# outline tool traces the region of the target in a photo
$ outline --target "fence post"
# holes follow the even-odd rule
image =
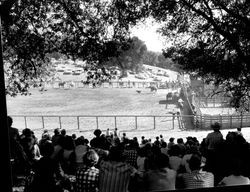
[[[172,122],[172,126],[174,130],[174,126],[175,114],[173,114]]]
[[[137,131],[137,116],[135,116],[135,128]]]
[[[96,121],[97,129],[99,129],[98,120],[98,116],[96,116]]]
[[[200,115],[200,128],[202,129],[203,128],[202,121],[202,115]],[[204,117],[204,119],[205,119],[205,118]]]
[[[153,119],[154,117],[154,129],[156,129],[156,119],[154,115]]]
[[[232,128],[232,114],[230,117],[230,126],[228,127]]]
[[[77,121],[78,131],[80,128],[79,116],[77,116]]]
[[[62,128],[61,117],[60,115],[59,118],[59,123],[60,127],[59,125],[60,129]]]
[[[117,118],[118,117],[114,116],[115,126],[116,129],[117,127]]]
[[[43,130],[45,127],[44,120],[44,116],[42,116],[42,124],[43,128],[42,126]]]
[[[241,111],[241,123],[240,127],[242,128],[243,124],[243,115]]]
[[[220,113],[219,118],[220,116],[220,122],[221,128],[223,128],[222,119],[222,115]]]
[[[25,128],[27,128],[27,121],[26,116],[24,116],[25,124]]]

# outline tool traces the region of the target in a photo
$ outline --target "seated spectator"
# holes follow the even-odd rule
[[[52,141],[52,143],[54,146],[58,144],[58,141],[62,136],[60,132],[60,130],[61,129],[57,128],[55,129],[54,130],[54,134],[51,139]]]
[[[176,143],[175,145],[173,145],[169,151],[169,164],[170,168],[178,172],[181,166],[181,161],[182,161],[180,148],[179,147]]]
[[[170,150],[170,148],[174,145],[176,144],[174,142],[175,138],[171,137],[169,140],[168,146],[168,150]]]
[[[182,138],[178,138],[177,141],[177,145],[178,145],[180,149],[181,157],[183,157],[186,153],[186,148],[184,142]]]
[[[102,136],[100,135],[102,135],[102,131],[100,129],[96,129],[94,132],[95,138],[91,139],[90,142],[90,146],[93,148],[97,148],[106,150],[108,148],[107,145],[106,138]]]
[[[168,155],[168,151],[167,144],[164,140],[161,145],[161,153],[166,154],[164,155]]]
[[[84,166],[79,168],[77,171],[76,176],[76,192],[97,192],[98,190],[99,172],[99,168],[98,170],[95,166],[97,163],[99,159],[99,157],[97,153],[93,150],[91,150],[87,152],[86,153],[83,157],[83,162]]]
[[[160,148],[161,144],[161,143],[158,136],[157,135],[156,139],[153,144],[158,147]]]
[[[141,176],[141,178],[144,174],[146,170],[146,162],[145,164],[147,157],[146,159],[145,148],[139,148],[138,151],[138,155],[136,165],[139,176]]]
[[[62,181],[64,178],[64,174],[61,168],[59,163],[51,158],[51,156],[54,150],[53,144],[49,141],[45,143],[41,149],[42,158],[35,163],[34,167],[35,177],[31,187],[32,187],[31,191],[40,192],[60,192],[63,190],[57,185],[57,181]]]
[[[17,128],[12,127],[13,120],[12,117],[8,116],[7,119],[8,127],[9,131],[10,147],[10,156],[12,161],[11,166],[12,170],[11,168],[13,179],[13,184],[16,184],[17,180],[17,175],[22,174],[23,174],[27,167],[31,167],[30,166],[27,155],[26,154],[24,151],[23,147],[20,142],[21,142],[21,140],[19,132]]]
[[[62,168],[65,173],[70,175],[74,175],[76,167],[76,155],[74,151],[75,150],[75,146],[72,137],[67,135],[68,136],[65,136],[63,140],[62,147],[63,148],[60,152],[59,156],[59,160],[61,164]]]
[[[99,191],[102,192],[127,192],[131,176],[134,176],[136,172],[136,169],[132,167],[132,166],[128,164],[123,162],[121,149],[118,147],[112,147],[110,150],[109,156],[107,161],[104,160],[100,162],[100,166],[99,167],[100,171],[99,184]]]
[[[169,168],[169,157],[161,153],[160,152],[157,156],[156,154],[155,161],[156,167],[150,170],[146,171],[144,178],[144,181],[145,191],[156,191],[175,190],[176,173],[177,172]]]
[[[183,167],[183,171],[187,173],[191,173],[191,170],[189,166],[189,163],[188,163],[191,158],[193,154],[195,154],[199,153],[199,150],[197,146],[193,145],[193,147],[192,145],[188,151],[188,153],[184,155],[181,162],[181,166]]]
[[[233,159],[232,162],[231,169],[231,173],[230,175],[225,177],[220,181],[218,185],[221,186],[225,186],[242,185],[249,185],[250,183],[250,181],[248,177],[243,176],[242,163],[240,159]]]
[[[239,135],[243,136],[242,132],[240,127],[238,127],[236,133]]]
[[[184,173],[181,177],[182,180],[184,185],[184,188],[190,189],[195,188],[214,187],[214,176],[212,173],[204,171],[202,171],[202,158],[201,156],[197,154],[193,154],[189,161],[189,166],[191,170],[191,173]]]
[[[76,146],[74,152],[75,150],[76,162],[76,166],[78,167],[82,167],[83,165],[83,159],[82,157],[86,154],[89,149],[89,148],[84,138],[85,137],[78,137],[75,142]]]
[[[125,162],[136,168],[137,164],[137,156],[138,158],[137,149],[137,145],[136,145],[137,143],[133,140],[128,140],[128,144],[125,148],[123,154],[123,155]]]

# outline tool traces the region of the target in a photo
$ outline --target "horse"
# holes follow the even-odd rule
[[[63,89],[66,83],[65,81],[62,81],[58,83],[59,88],[61,88],[62,87]]]
[[[157,92],[157,87],[153,85],[151,86],[149,86],[149,87],[152,93],[153,92]]]

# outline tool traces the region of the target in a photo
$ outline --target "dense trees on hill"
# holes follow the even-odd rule
[[[84,1],[80,0],[29,0],[25,1],[19,0],[4,0],[0,6],[4,29],[3,33],[4,57],[11,70],[8,74],[13,90],[8,89],[12,94],[16,90],[24,92],[30,86],[26,83],[33,79],[43,77],[47,68],[47,53],[57,51],[74,58],[81,58],[95,64],[106,62],[110,58],[119,58],[121,51],[129,42],[129,28],[134,25],[141,19],[151,16],[164,25],[159,31],[174,45],[164,51],[165,57],[170,57],[183,69],[193,73],[217,84],[223,84],[225,91],[230,91],[234,98],[234,104],[237,108],[248,101],[250,84],[249,58],[250,46],[250,2],[246,0],[204,0],[200,1],[194,0],[139,0],[135,1],[109,0]]]

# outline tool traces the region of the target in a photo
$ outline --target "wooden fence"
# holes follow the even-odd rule
[[[13,126],[20,128],[29,128],[33,130],[47,129],[51,130],[52,129],[59,128],[83,131],[91,131],[97,129],[105,130],[108,128],[111,130],[117,128],[120,130],[129,131],[137,130],[138,131],[163,130],[180,129],[181,124],[180,119],[175,115],[158,116],[144,115],[113,115],[93,116],[89,115],[71,116],[63,115],[65,116],[32,116],[10,115],[13,119]],[[194,118],[192,115],[188,118]]]

